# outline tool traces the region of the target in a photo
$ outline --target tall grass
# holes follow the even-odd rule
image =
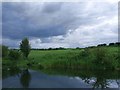
[[[39,52],[32,51],[34,52],[33,54],[37,53],[36,54],[35,56],[31,55],[33,56],[29,56],[31,57],[29,58],[34,57],[35,60],[37,62],[45,68],[55,68],[72,69],[79,69],[94,70],[99,69],[100,71],[100,69],[104,70],[113,69],[118,69],[120,68],[120,64],[117,59],[117,53],[118,55],[117,50],[118,50],[117,47],[97,47],[95,48],[88,48],[80,50],[66,50],[50,51],[37,51]]]
[[[22,59],[17,62],[17,65],[20,67],[37,68],[35,69],[48,68],[70,69],[77,70],[81,69],[86,70],[100,70],[100,69],[104,70],[108,69],[107,70],[111,69],[120,70],[120,63],[119,56],[120,56],[118,52],[118,47],[107,47],[103,46],[105,47],[96,47],[92,48],[78,49],[57,50],[32,50],[28,58],[28,60],[22,60]],[[8,60],[3,60],[4,67],[6,64],[6,66],[10,63],[4,63],[5,62],[10,61]]]

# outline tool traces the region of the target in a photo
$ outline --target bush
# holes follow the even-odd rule
[[[8,47],[3,45],[2,46],[2,56],[3,58],[8,56]]]
[[[20,58],[20,52],[16,50],[10,50],[9,54],[9,58],[12,60],[16,60]]]
[[[107,49],[103,48],[96,48],[96,50],[95,48],[93,52],[94,54],[94,58],[93,62],[94,62],[96,67],[103,69],[112,69],[113,67],[111,61],[110,63],[110,59],[108,55],[109,55]]]

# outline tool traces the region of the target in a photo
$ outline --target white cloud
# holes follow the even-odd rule
[[[107,43],[107,44],[111,42],[116,42],[118,39],[118,29],[117,24],[118,20],[116,15],[115,17],[110,18],[112,19],[104,18],[103,18],[101,22],[98,22],[100,23],[96,25],[96,24],[89,26],[91,25],[85,26],[87,25],[83,26],[79,26],[77,29],[73,30],[69,30],[65,37],[61,36],[53,37],[52,36],[51,41],[55,43],[56,42],[67,43],[71,46],[70,47],[78,46],[85,47],[91,45],[89,46],[94,45],[96,45],[102,43]],[[75,45],[73,46],[70,45]]]

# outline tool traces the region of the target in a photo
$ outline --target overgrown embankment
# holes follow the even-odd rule
[[[77,70],[75,69],[92,70],[120,70],[119,50],[118,47],[112,46],[111,46],[104,46],[100,47],[89,48],[81,49],[75,49],[57,50],[31,50],[30,54],[28,58],[29,59],[25,59],[21,57],[20,58],[15,60],[11,59],[11,60],[3,58],[3,70],[5,67],[12,66],[16,66],[22,68],[30,68],[41,69],[46,68],[44,69],[51,68],[55,68],[70,69]],[[14,57],[14,54],[13,55]]]
[[[119,51],[118,53],[118,47],[98,47],[94,48],[87,48],[79,50],[74,49],[72,50],[53,50],[43,51],[35,50],[30,53],[29,58],[32,63],[32,61],[36,64],[32,65],[39,68],[43,67],[44,68],[56,68],[73,69],[88,69],[86,70],[92,69],[90,70],[102,69],[106,70],[107,69],[116,70],[120,70]]]

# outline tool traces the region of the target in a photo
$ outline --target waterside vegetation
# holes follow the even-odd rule
[[[61,48],[38,49],[31,49],[30,46],[29,42],[27,38],[23,39],[20,45],[20,49],[10,49],[7,47],[3,45],[2,48],[2,58],[3,70],[5,69],[3,68],[8,68],[14,65],[15,66],[22,68],[40,69],[52,69],[56,68],[61,69],[81,70],[115,70],[119,71],[120,69],[120,59],[119,61],[120,56],[119,54],[120,44],[119,42],[113,43],[115,44],[111,43],[109,45],[105,44],[101,44],[97,46],[93,46],[84,48],[78,48],[80,47],[74,48],[65,48],[59,47]],[[24,45],[23,43],[24,41]]]

